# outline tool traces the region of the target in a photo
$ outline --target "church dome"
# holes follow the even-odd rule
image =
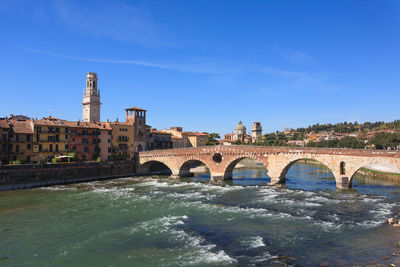
[[[246,131],[246,127],[243,125],[241,121],[240,121],[235,128],[235,130],[242,130]]]

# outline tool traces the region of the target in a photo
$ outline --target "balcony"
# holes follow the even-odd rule
[[[30,150],[19,150],[18,152],[14,151],[9,151],[10,154],[23,154],[27,152],[33,152]]]
[[[40,151],[34,153],[64,153],[69,151],[64,149],[58,149],[60,150],[56,151],[54,149],[51,151],[48,149],[43,149]]]

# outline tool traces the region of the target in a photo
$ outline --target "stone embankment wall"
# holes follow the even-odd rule
[[[124,161],[122,162],[115,162],[67,164],[52,164],[40,166],[38,165],[26,165],[4,166],[0,166],[0,191],[5,190],[12,190],[62,184],[90,181],[123,177],[127,177],[135,174],[135,163],[132,161]]]
[[[357,174],[380,179],[381,180],[397,182],[400,182],[400,174],[398,173],[394,173],[382,172],[366,168],[361,168],[358,172]]]

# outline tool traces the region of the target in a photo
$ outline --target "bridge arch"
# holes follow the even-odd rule
[[[193,174],[189,172],[191,168],[196,167],[203,165],[211,172],[211,170],[209,166],[205,161],[198,159],[190,159],[185,161],[180,165],[179,169],[178,174],[180,178],[184,177],[188,177],[193,176]]]
[[[375,160],[374,162],[368,161],[362,163],[355,166],[351,171],[351,175],[349,179],[349,184],[351,188],[353,181],[357,173],[363,168],[368,168],[370,165],[375,164],[380,164],[389,167],[400,169],[400,164],[392,161],[382,160]],[[389,173],[391,172],[389,171],[388,171]]]
[[[285,180],[287,174],[290,168],[296,163],[302,160],[307,160],[316,162],[328,168],[332,173],[334,176],[334,171],[329,165],[322,161],[317,159],[303,158],[299,158],[294,160],[287,163],[286,164],[286,165],[282,170],[279,176],[281,180]]]
[[[169,175],[173,174],[173,168],[166,163],[162,161],[158,160],[150,160],[139,165],[139,168],[138,173],[141,174],[162,174]]]
[[[265,168],[265,169],[269,170],[267,168],[267,164],[255,157],[247,156],[243,156],[232,160],[226,165],[224,172],[223,179],[225,180],[229,180],[233,179],[233,171],[237,164],[244,159],[250,159],[262,164]]]
[[[279,183],[284,183],[286,179],[286,177],[289,171],[293,165],[301,161],[308,161],[316,163],[321,165],[327,168],[327,170],[332,174],[332,178],[336,181],[335,182],[337,181],[336,178],[333,167],[329,164],[320,159],[315,158],[311,158],[301,157],[299,158],[298,158],[289,162],[285,163],[285,165],[281,171],[278,177],[279,177]]]

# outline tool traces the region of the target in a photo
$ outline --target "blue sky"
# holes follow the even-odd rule
[[[0,4],[0,87],[1,93],[0,118],[15,113],[39,118],[50,115],[74,121],[81,118],[81,103],[86,72],[98,72],[102,103],[102,120],[124,120],[124,107],[137,106],[148,110],[148,124],[159,129],[181,125],[187,130],[229,133],[240,119],[250,129],[252,121],[261,121],[265,132],[280,130],[284,127],[300,127],[315,123],[350,121],[371,121],[400,119],[400,0],[360,1],[287,1],[283,0],[257,1],[177,1],[82,1],[44,0],[38,1],[2,0]]]

